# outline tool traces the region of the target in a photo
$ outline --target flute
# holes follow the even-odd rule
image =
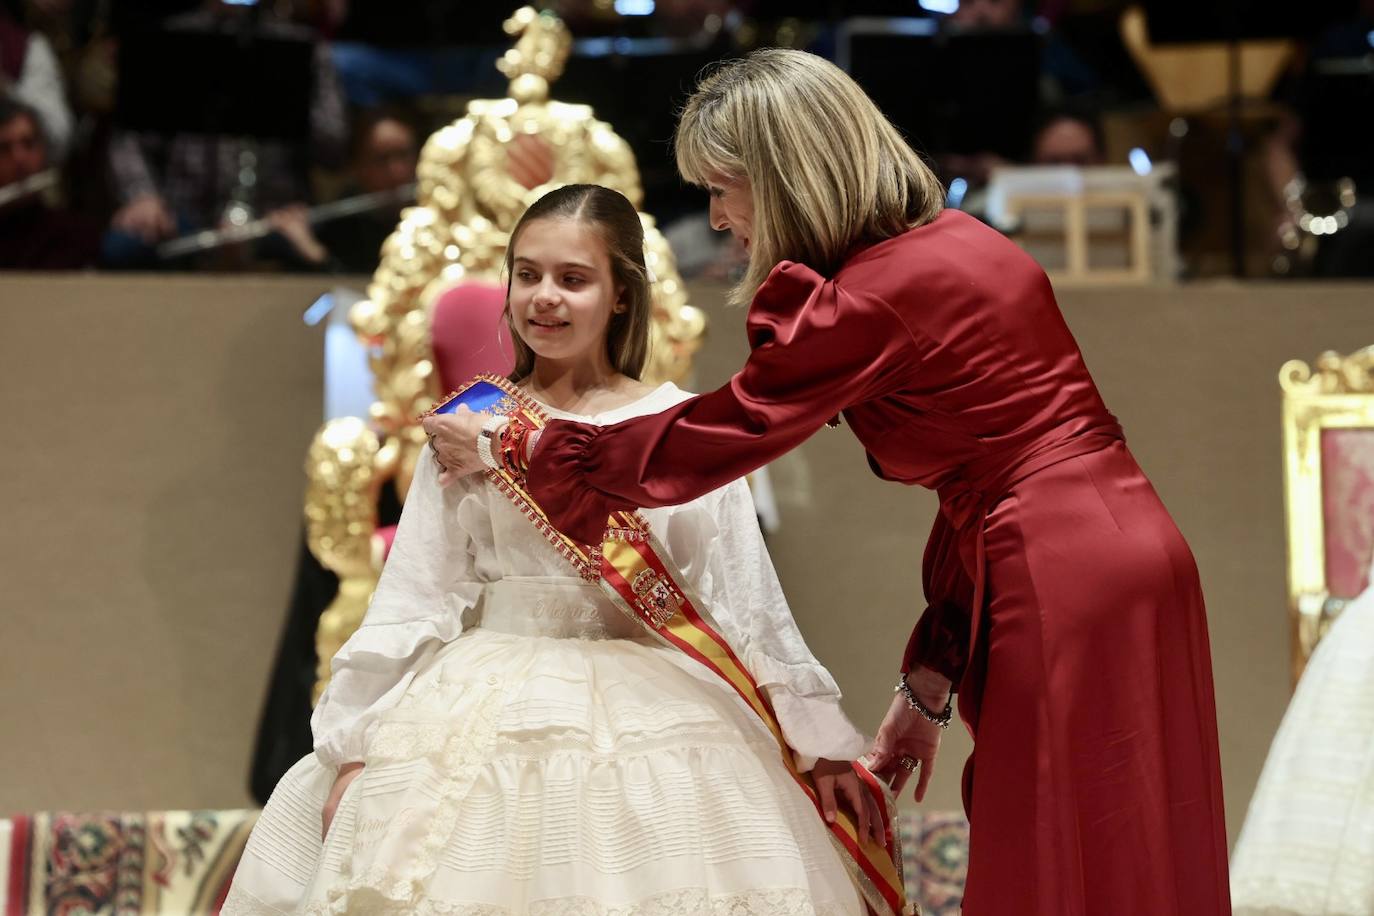
[[[203,230],[161,243],[155,251],[159,258],[168,259],[264,237],[274,230],[267,218],[259,218],[238,226]],[[312,207],[307,214],[307,221],[313,225],[348,216],[414,200],[416,189],[415,182],[392,189],[359,195]]]
[[[46,190],[57,183],[59,176],[58,169],[50,168],[18,181],[0,187],[0,208],[14,201]]]

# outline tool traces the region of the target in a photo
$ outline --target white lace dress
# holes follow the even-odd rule
[[[784,768],[775,741],[741,701],[674,649],[653,641],[573,571],[509,501],[478,476],[440,490],[428,451],[421,458],[393,547],[364,623],[334,659],[332,681],[313,717],[316,753],[298,762],[280,781],[251,836],[222,912],[228,915],[296,912],[584,916],[767,916],[862,914],[864,907],[818,814]],[[865,741],[841,711],[835,682],[808,650],[788,610],[763,544],[747,487],[741,481],[683,506],[645,512],[652,526],[773,701],[790,744],[806,766],[813,758],[854,759]],[[326,841],[320,839],[321,809],[340,763],[366,762],[344,795]],[[586,420],[605,423],[663,409],[687,396],[667,384],[634,404]]]
[[[1232,905],[1237,916],[1374,916],[1374,591],[1372,587],[1348,604],[1311,656],[1271,747],[1232,858]]]

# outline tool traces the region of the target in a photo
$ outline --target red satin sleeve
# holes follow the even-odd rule
[[[958,534],[942,514],[937,514],[923,559],[923,583],[927,606],[914,628],[905,651],[901,670],[908,673],[918,665],[937,672],[957,686],[962,679],[968,660],[970,612],[975,587],[960,558]]]
[[[918,353],[909,331],[889,305],[873,297],[843,290],[802,264],[782,262],[757,291],[746,322],[752,352],[745,366],[722,389],[687,400],[661,413],[605,427],[554,421],[541,433],[528,474],[531,492],[556,527],[585,544],[599,542],[611,510],[679,504],[707,493],[766,464],[800,444],[845,407],[899,389],[917,368]]]

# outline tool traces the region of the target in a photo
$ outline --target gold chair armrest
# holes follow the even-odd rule
[[[317,702],[329,680],[331,659],[361,623],[381,569],[374,555],[373,537],[377,527],[378,497],[381,484],[394,460],[395,447],[384,443],[365,421],[357,418],[341,418],[329,422],[314,436],[306,460],[307,489],[304,504],[307,544],[313,555],[340,578],[338,594],[321,616],[316,635],[318,666],[313,701]]]

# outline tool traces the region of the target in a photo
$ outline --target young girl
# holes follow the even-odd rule
[[[517,507],[479,474],[441,488],[437,461],[428,446],[421,458],[391,552],[364,623],[333,660],[333,678],[313,717],[316,751],[283,776],[250,839],[222,913],[574,914],[578,916],[861,914],[865,908],[821,816],[788,772],[775,741],[756,715],[685,653],[656,641],[574,570]],[[508,314],[518,353],[512,380],[552,416],[605,424],[662,410],[688,397],[671,383],[652,389],[637,380],[647,349],[651,305],[639,216],[624,196],[599,186],[575,185],[550,192],[523,214],[507,250]],[[841,711],[836,684],[803,643],[767,557],[746,485],[739,481],[683,505],[643,514],[766,693],[802,768],[810,764],[828,814],[837,795],[862,808],[849,762],[863,751],[865,741]]]

